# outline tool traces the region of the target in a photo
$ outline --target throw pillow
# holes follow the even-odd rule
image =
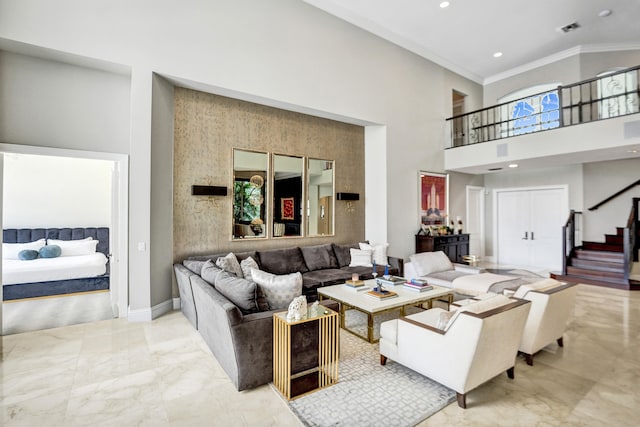
[[[19,252],[18,257],[21,260],[33,260],[38,258],[39,252],[35,250],[30,249],[26,249]]]
[[[309,246],[300,248],[305,262],[310,271],[326,269],[333,269],[338,268],[338,263],[331,244],[322,244],[324,245]]]
[[[215,281],[218,275],[223,271],[215,266],[212,260],[207,260],[203,265],[201,271],[201,275],[202,279],[212,285],[215,285]]]
[[[529,291],[543,291],[554,288],[558,286],[562,285],[562,283],[552,278],[548,278],[543,280],[529,284],[523,285],[518,288],[513,296],[516,298],[524,298]]]
[[[224,257],[218,258],[216,261],[216,265],[223,270],[233,274],[240,278],[244,278],[243,273],[239,263],[234,253],[231,252]]]
[[[296,297],[302,295],[302,276],[300,272],[293,273],[285,275],[276,275],[257,269],[252,269],[251,274],[253,279],[264,292],[266,298],[270,309],[275,310],[287,309],[291,301]]]
[[[69,256],[77,256],[94,254],[96,252],[96,248],[99,241],[88,238],[87,239],[77,240],[64,240],[48,239],[47,244],[59,246],[61,248],[61,252],[60,256],[64,257]]]
[[[226,271],[222,271],[217,276],[215,280],[215,289],[219,292],[234,304],[245,314],[253,313],[258,311],[256,301],[256,283],[236,276]]]
[[[358,244],[361,250],[372,250],[372,260],[378,265],[387,265],[388,261],[387,252],[389,244],[388,243],[378,244],[361,243]]]
[[[39,254],[40,258],[56,258],[60,256],[61,256],[62,250],[59,245],[46,245],[40,249]]]
[[[332,244],[333,248],[338,264],[338,268],[349,266],[351,260],[350,257],[350,249],[353,248],[358,249],[360,245],[356,244],[342,244],[344,245]]]
[[[355,249],[351,248],[350,251],[351,261],[349,265],[350,267],[359,266],[372,267],[372,251],[367,249],[368,250]]]
[[[240,263],[240,267],[242,271],[244,278],[248,280],[253,280],[251,274],[251,270],[252,268],[259,269],[259,267],[257,263],[252,257],[247,257],[249,258],[243,259]]]
[[[410,260],[414,267],[418,276],[422,276],[430,274],[454,269],[453,265],[445,253],[441,251],[435,252],[426,252],[414,254],[410,256]]]
[[[191,271],[196,274],[201,275],[202,269],[206,261],[194,260],[184,260],[183,263],[184,266]]]
[[[10,259],[19,260],[19,253],[23,250],[33,250],[37,251],[46,244],[46,240],[44,238],[36,241],[25,243],[2,243],[2,259]]]
[[[444,311],[440,313],[436,326],[438,329],[445,330],[446,327],[449,321],[452,317],[454,315],[455,311]]]

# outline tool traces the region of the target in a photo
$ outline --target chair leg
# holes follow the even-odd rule
[[[559,347],[563,347],[563,338],[561,335],[561,337],[557,339],[557,343]]]
[[[531,354],[524,354],[527,365],[532,366],[533,366],[533,355]]]
[[[514,379],[514,367],[511,367],[506,371],[509,379]]]
[[[387,361],[387,357],[381,354],[380,357],[380,363],[381,365],[385,365]]]
[[[465,409],[466,409],[466,394],[462,393],[457,393],[456,391],[456,396],[457,402],[460,408]]]

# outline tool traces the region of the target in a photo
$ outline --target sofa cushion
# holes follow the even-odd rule
[[[231,273],[240,278],[244,278],[243,273],[237,258],[233,252],[231,252],[224,257],[219,257],[215,262],[217,266],[227,272]]]
[[[187,269],[196,274],[201,275],[202,269],[202,268],[206,262],[207,261],[191,260],[188,259],[183,261],[183,264]]]
[[[305,263],[301,251],[297,246],[293,248],[279,249],[260,251],[259,254],[261,269],[272,274],[281,275],[297,272],[303,273],[309,271]]]
[[[214,265],[213,260],[209,260],[203,263],[201,270],[201,276],[203,280],[210,284],[214,286],[217,276],[224,271]]]
[[[339,269],[325,269],[321,270],[318,270],[306,272],[303,276],[305,283],[308,278],[313,282],[310,283],[316,282],[318,285],[325,286],[344,283],[346,280],[351,279],[351,275],[347,272],[343,270]]]
[[[443,251],[438,251],[436,252],[426,252],[414,254],[410,256],[410,260],[419,276],[429,275],[428,274],[441,272],[454,269],[454,267],[450,260]]]
[[[310,271],[335,268],[338,268],[338,262],[337,260],[331,244],[325,244],[321,245],[302,247],[300,249],[306,265]]]
[[[257,286],[254,282],[236,276],[226,271],[222,271],[217,276],[215,280],[215,288],[241,310],[243,314],[247,314],[259,311],[257,304]]]
[[[270,310],[276,310],[287,309],[291,301],[296,297],[302,295],[302,276],[299,272],[283,275],[276,275],[262,270],[252,269],[251,274],[253,279],[264,292],[269,306]]]
[[[360,266],[367,267],[372,267],[372,251],[367,249],[365,250],[351,248],[350,251],[350,255],[351,261],[349,264],[350,267]]]
[[[353,244],[333,244],[333,249],[336,256],[337,261],[340,268],[344,267],[349,266],[351,260],[350,249],[354,248],[359,250],[359,243]]]
[[[524,298],[529,291],[543,291],[555,288],[555,287],[563,285],[563,283],[551,278],[547,278],[530,284],[526,284],[519,287],[514,294],[513,297],[518,298]]]
[[[376,244],[372,244],[360,242],[359,245],[360,249],[365,250],[372,250],[372,261],[379,265],[387,265],[388,261],[387,252],[389,244],[388,243]]]

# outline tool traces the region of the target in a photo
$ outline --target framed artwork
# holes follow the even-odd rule
[[[280,198],[281,204],[281,220],[294,220],[294,197],[290,197],[286,198]]]
[[[448,209],[448,174],[444,174],[421,171],[419,173],[419,198],[420,202],[419,207],[419,216],[421,225],[447,225]]]

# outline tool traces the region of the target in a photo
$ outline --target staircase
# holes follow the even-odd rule
[[[576,247],[572,253],[568,262],[565,275],[559,274],[551,274],[551,277],[565,281],[589,284],[628,290],[640,290],[640,281],[625,279],[625,269],[623,240],[624,228],[618,227],[615,235],[605,235],[605,242],[595,242],[583,241],[581,247]]]

